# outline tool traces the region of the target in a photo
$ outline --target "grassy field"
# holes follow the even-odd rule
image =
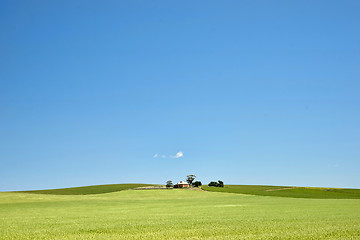
[[[164,190],[135,190],[89,195],[61,195],[22,193],[0,193],[0,239],[360,239],[360,199],[326,199],[292,198],[262,196],[177,189]]]
[[[28,193],[43,194],[64,195],[79,195],[98,194],[105,193],[114,192],[131,189],[139,187],[151,186],[153,185],[145,184],[109,184],[105,185],[97,185],[80,187],[66,188],[57,189],[41,190],[21,191],[18,193]]]
[[[223,188],[215,187],[202,186],[203,189],[207,191],[233,193],[248,194],[264,196],[290,197],[297,198],[308,198],[331,199],[360,199],[360,189],[327,188],[301,187],[277,186],[251,185],[227,185]]]

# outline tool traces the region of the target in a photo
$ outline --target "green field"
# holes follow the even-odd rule
[[[43,194],[64,195],[82,195],[97,194],[114,192],[131,189],[135,188],[148,186],[152,186],[153,185],[145,184],[109,184],[105,185],[97,185],[80,187],[66,188],[57,189],[41,190],[21,191],[18,193],[28,193]]]
[[[262,196],[178,189],[161,190],[132,190],[98,194],[84,195],[64,195],[5,192],[0,193],[0,239],[360,239],[360,199],[326,199],[292,198]],[[105,186],[96,187],[104,190]]]
[[[360,199],[360,189],[329,188],[302,187],[276,186],[254,185],[227,185],[222,188],[218,187],[214,187],[202,186],[203,189],[207,191],[247,194],[265,196],[289,197],[296,198],[306,198],[329,199]]]

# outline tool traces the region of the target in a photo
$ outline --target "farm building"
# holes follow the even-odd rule
[[[173,188],[186,188],[190,187],[188,183],[183,181],[181,181],[173,186],[175,187]]]

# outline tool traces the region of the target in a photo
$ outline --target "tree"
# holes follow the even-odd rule
[[[198,187],[202,185],[201,181],[195,181],[193,184],[194,187]]]
[[[208,184],[208,186],[219,187],[224,187],[224,183],[220,180],[217,181],[219,182],[215,182],[213,181]]]
[[[186,182],[190,184],[188,185],[192,185],[192,183],[196,177],[195,175],[188,175],[187,178]]]
[[[173,187],[173,185],[172,180],[171,182],[170,180],[166,182],[166,187],[169,188]]]
[[[207,185],[210,186],[212,186],[217,187],[218,183],[216,182],[211,182]]]
[[[224,187],[224,183],[220,180],[218,180],[217,187]]]

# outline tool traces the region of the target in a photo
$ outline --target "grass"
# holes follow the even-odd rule
[[[301,187],[275,186],[253,185],[227,185],[222,188],[216,187],[201,186],[205,191],[220,192],[235,193],[256,195],[265,196],[290,197],[297,198],[306,198],[329,199],[360,199],[360,189],[327,188]]]
[[[314,199],[274,197],[178,189],[170,190],[138,190],[89,195],[61,195],[22,193],[0,193],[0,239],[360,239],[360,199]]]
[[[95,194],[99,194],[113,192],[131,189],[139,187],[149,186],[153,186],[152,185],[146,184],[108,184],[106,185],[97,185],[80,187],[66,188],[57,189],[41,190],[19,191],[19,193],[28,193],[43,194],[64,195],[82,195]]]

